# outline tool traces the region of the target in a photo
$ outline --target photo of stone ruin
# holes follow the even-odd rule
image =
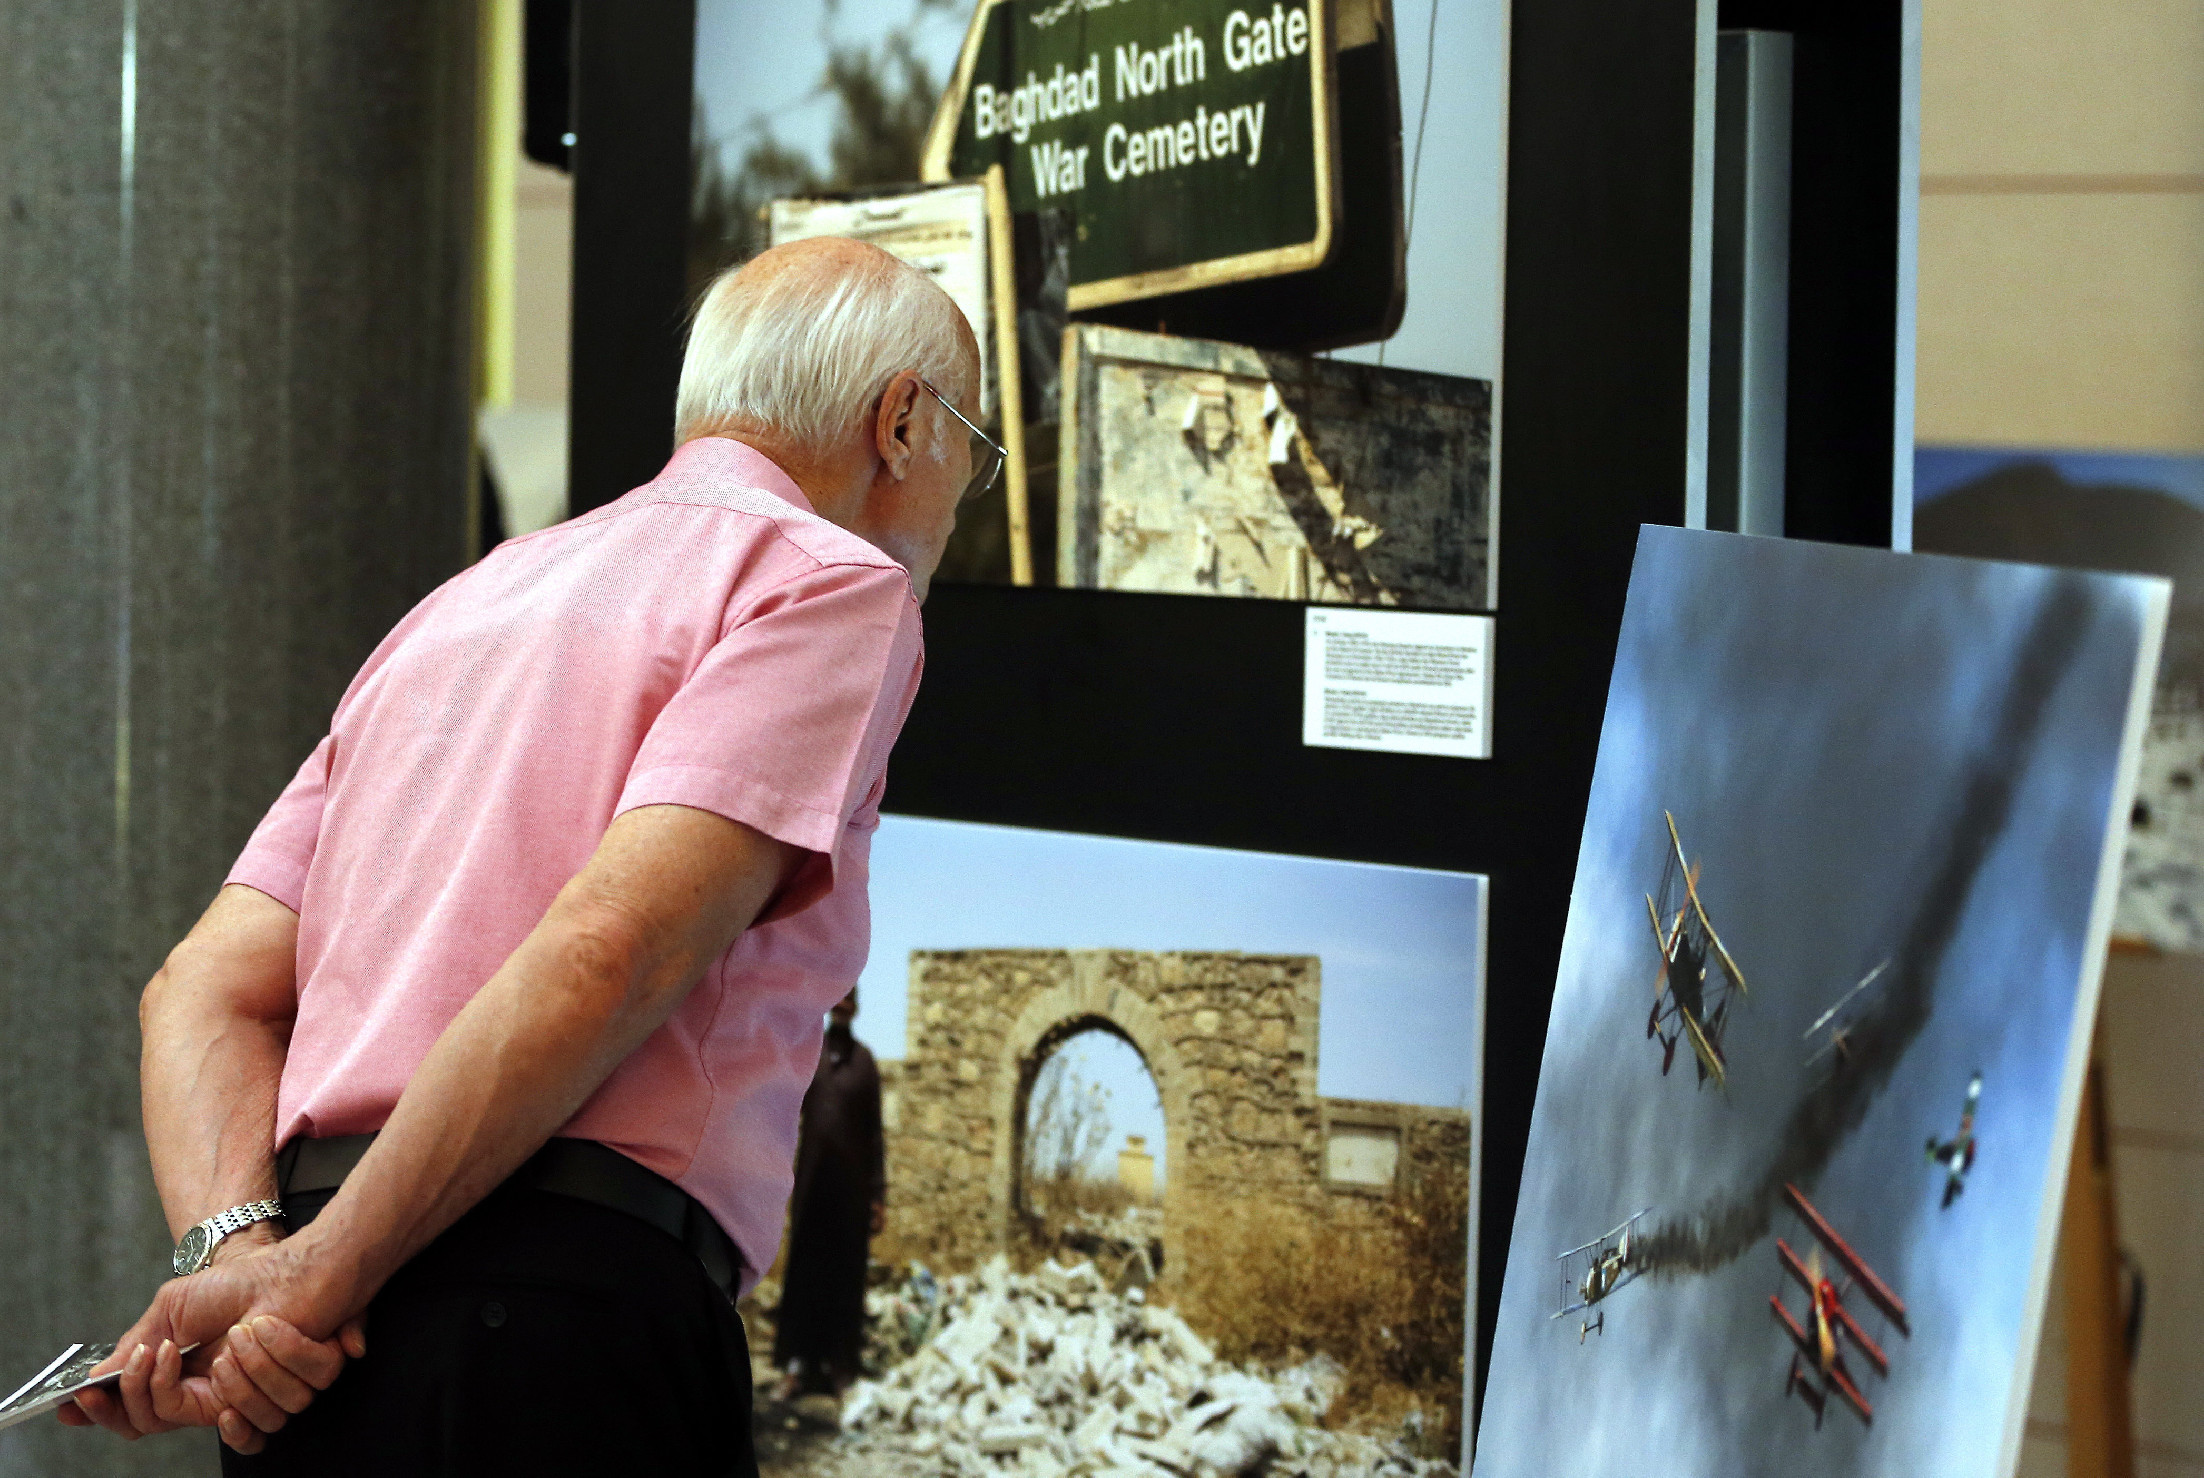
[[[906,1053],[880,1062],[888,1192],[885,1232],[874,1242],[868,1377],[844,1395],[830,1441],[792,1415],[761,1444],[768,1473],[1453,1475],[1460,1442],[1471,1126],[1467,1110],[1320,1096],[1316,1086],[1323,966],[1317,955],[1195,951],[946,949],[909,952]],[[1107,1142],[1049,1079],[1065,1045],[1088,1039],[1137,1053],[1161,1106],[1162,1142],[1123,1134],[1080,1175],[1064,1173],[1061,1141]],[[748,1309],[756,1345],[770,1309]]]
[[[1491,607],[1496,528],[1491,481],[1491,384],[1487,381],[1246,348],[1223,343],[1081,323],[1065,338],[1065,407],[1058,476],[1058,584],[1084,588],[1448,610]]]

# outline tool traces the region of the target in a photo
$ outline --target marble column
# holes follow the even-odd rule
[[[207,902],[253,824],[325,728],[330,709],[360,661],[407,608],[461,565],[466,543],[475,6],[421,0],[0,0],[0,1395],[68,1340],[114,1338],[164,1277],[168,1237],[152,1189],[138,1115],[135,1003],[142,984]],[[0,1474],[212,1473],[213,1437],[193,1432],[129,1445],[46,1421],[0,1434]]]

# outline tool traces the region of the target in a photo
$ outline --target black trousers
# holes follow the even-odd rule
[[[334,1384],[249,1458],[222,1447],[222,1472],[232,1478],[357,1475],[439,1478],[518,1472],[541,1478],[633,1472],[754,1478],[748,1349],[738,1316],[689,1251],[662,1231],[624,1213],[540,1190],[508,1188],[497,1191],[409,1262],[378,1294],[367,1313],[367,1356],[348,1363]],[[325,1193],[293,1206],[294,1216],[319,1210]]]

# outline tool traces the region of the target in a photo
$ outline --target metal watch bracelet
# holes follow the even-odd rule
[[[281,1203],[275,1200],[263,1200],[228,1208],[188,1229],[172,1254],[172,1274],[179,1277],[202,1271],[209,1263],[220,1243],[233,1233],[256,1223],[280,1218],[283,1214]]]

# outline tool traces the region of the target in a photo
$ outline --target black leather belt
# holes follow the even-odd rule
[[[710,1213],[677,1185],[600,1142],[554,1137],[512,1174],[504,1185],[532,1188],[589,1202],[636,1217],[681,1242],[695,1256],[712,1282],[731,1300],[737,1296],[743,1263],[740,1252]],[[291,1228],[295,1231],[322,1208],[318,1205],[292,1213],[293,1199],[337,1190],[376,1138],[374,1133],[327,1138],[293,1138],[277,1154],[278,1181]]]

